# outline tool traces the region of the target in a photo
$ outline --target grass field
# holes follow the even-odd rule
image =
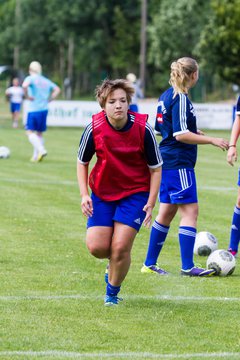
[[[179,276],[180,260],[177,234],[178,228],[178,217],[174,220],[164,249],[159,260],[160,265],[171,274],[163,277],[141,274],[140,269],[145,257],[150,230],[142,228],[136,239],[132,254],[132,265],[120,292],[125,301],[115,308],[104,308],[103,301],[105,292],[104,273],[106,262],[98,260],[89,255],[84,242],[85,232],[85,220],[81,214],[79,192],[76,179],[76,156],[81,129],[71,128],[50,128],[46,134],[47,157],[42,163],[34,164],[29,162],[32,150],[22,129],[12,130],[6,108],[0,114],[0,144],[11,148],[11,157],[6,160],[0,159],[0,238],[1,242],[0,265],[0,304],[1,310],[0,341],[0,359],[8,360],[27,359],[150,359],[240,359],[240,327],[239,316],[240,294],[240,269],[238,265],[232,277],[188,278]],[[237,191],[237,166],[231,168],[226,162],[226,153],[212,146],[200,146],[198,164],[196,169],[199,191],[200,212],[197,231],[208,230],[218,238],[220,248],[227,248],[232,214]],[[207,133],[229,138],[229,132],[212,131]],[[206,258],[196,257],[195,261],[205,266]]]

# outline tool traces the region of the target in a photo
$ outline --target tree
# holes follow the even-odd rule
[[[185,56],[196,57],[196,49],[200,36],[203,25],[206,21],[209,8],[209,2],[202,0],[162,0],[158,11],[152,16],[151,23],[148,28],[149,36],[148,34],[149,41],[148,62],[149,66],[156,70],[152,78],[154,88],[162,89],[168,87],[169,70],[171,62],[177,58]]]
[[[111,27],[111,46],[109,50],[109,61],[114,72],[112,75],[116,74],[125,77],[127,73],[131,71],[136,73],[138,77],[139,54],[140,48],[140,6],[138,10],[131,14],[127,8],[123,6],[116,5],[113,10],[112,22]]]
[[[234,83],[240,85],[240,69],[239,65],[240,51],[240,30],[239,26],[240,10],[240,0],[212,0],[211,4],[212,6],[211,16],[209,17],[209,21],[202,32],[198,49],[197,48],[198,54],[202,54],[202,64],[208,71],[219,75],[220,77],[228,82]]]
[[[0,20],[1,18],[0,25],[0,51],[1,57],[0,64],[6,64],[10,65],[13,64],[13,54],[15,43],[14,38],[15,40],[15,28],[14,21],[15,15],[14,17],[15,7],[15,0],[10,0],[12,1],[4,1],[0,6]]]

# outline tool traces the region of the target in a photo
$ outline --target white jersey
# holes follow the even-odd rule
[[[133,86],[135,91],[132,97],[132,101],[131,102],[132,104],[136,104],[138,103],[138,99],[143,99],[144,95],[143,97],[143,93],[139,85],[137,84],[139,83],[133,83],[132,86]]]
[[[6,91],[6,95],[10,96],[10,101],[13,103],[19,103],[21,104],[23,100],[24,94],[23,88],[20,86],[10,86]]]

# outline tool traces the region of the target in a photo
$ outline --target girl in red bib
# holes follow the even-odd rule
[[[149,227],[152,219],[152,211],[156,201],[161,177],[162,158],[157,146],[153,130],[147,122],[148,116],[128,111],[134,90],[132,86],[127,80],[118,79],[116,80],[105,80],[96,90],[96,97],[102,109],[100,113],[93,116],[92,123],[87,126],[81,138],[78,153],[77,172],[80,191],[82,212],[88,218],[87,227],[86,244],[91,254],[100,259],[107,258],[109,263],[106,279],[107,284],[105,302],[105,306],[117,305],[120,299],[118,295],[121,285],[129,270],[131,259],[131,251],[134,240],[142,224]],[[97,160],[89,176],[89,163],[95,153]],[[89,195],[88,184],[93,192]]]

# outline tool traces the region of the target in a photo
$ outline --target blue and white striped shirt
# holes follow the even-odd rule
[[[193,144],[187,144],[176,140],[176,136],[182,134],[189,132],[197,133],[197,129],[195,112],[191,102],[186,94],[178,94],[173,99],[173,88],[171,87],[162,94],[159,99],[156,118],[155,127],[156,132],[161,134],[162,140],[159,145],[163,159],[163,169],[170,169],[193,168],[195,167],[197,156],[197,145]]]

